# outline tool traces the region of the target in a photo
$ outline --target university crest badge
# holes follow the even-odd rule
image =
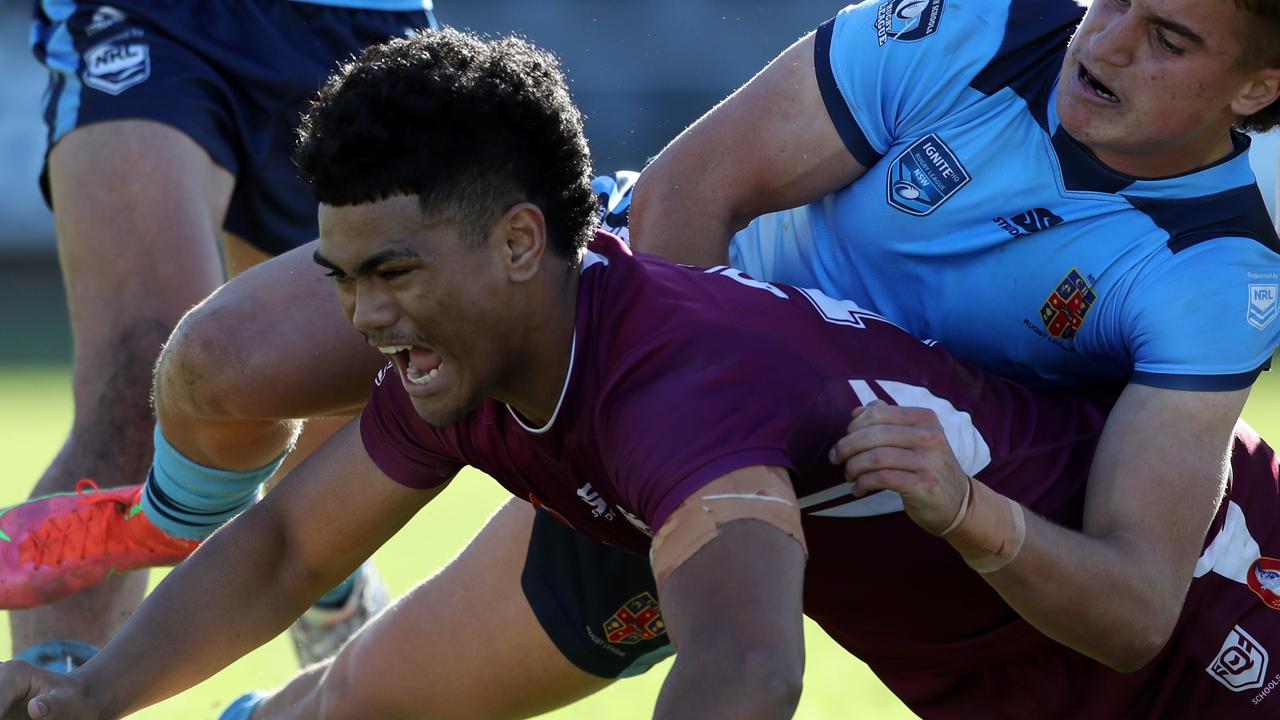
[[[1249,284],[1248,289],[1248,303],[1247,320],[1251,325],[1260,330],[1265,329],[1276,319],[1278,306],[1277,298],[1280,293],[1280,285],[1272,284]]]
[[[1042,306],[1040,316],[1046,330],[1051,336],[1065,340],[1073,340],[1077,334],[1096,299],[1096,294],[1087,279],[1074,267],[1061,281]]]
[[[887,199],[892,206],[913,215],[922,216],[928,215],[970,181],[970,176],[952,150],[936,134],[930,134],[913,143],[894,159],[889,169],[887,179]]]
[[[651,593],[646,591],[630,600],[602,625],[609,643],[618,644],[633,644],[656,638],[666,633],[665,625],[658,603]]]

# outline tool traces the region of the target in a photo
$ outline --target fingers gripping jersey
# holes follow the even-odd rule
[[[1046,384],[1072,384],[1110,377],[1170,388],[1230,389],[1248,386],[1280,342],[1280,248],[1247,160],[1248,137],[1237,134],[1232,155],[1209,167],[1183,175],[1149,181],[1122,175],[1103,166],[1059,124],[1056,109],[1058,76],[1067,42],[1083,11],[1073,0],[1000,0],[980,3],[872,0],[845,9],[815,34],[816,79],[833,122],[851,153],[869,170],[863,177],[829,197],[778,218],[762,218],[733,240],[733,263],[757,277],[821,289],[832,296],[852,299],[904,326],[917,337],[939,339],[957,354],[1003,375]]]

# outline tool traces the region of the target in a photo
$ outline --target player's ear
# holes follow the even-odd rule
[[[1267,107],[1280,97],[1280,68],[1266,68],[1253,74],[1230,105],[1232,110],[1237,116],[1246,117]]]
[[[547,233],[545,218],[540,208],[530,203],[522,202],[511,207],[498,222],[497,230],[502,239],[504,254],[510,279],[517,282],[523,282],[533,277],[536,273],[542,256],[546,249]]]

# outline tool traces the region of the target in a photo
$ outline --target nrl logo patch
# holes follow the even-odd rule
[[[928,215],[970,181],[970,176],[951,149],[935,134],[929,134],[912,144],[891,163],[887,178],[887,199],[891,205],[907,213],[918,216]]]
[[[647,591],[632,598],[609,619],[603,625],[608,641],[615,644],[633,644],[656,638],[666,633],[665,625],[657,600]]]
[[[136,36],[126,34],[95,46],[83,53],[84,68],[82,78],[85,84],[100,91],[116,95],[149,79],[150,69],[149,44],[131,41],[142,35],[139,31]]]
[[[1247,320],[1251,325],[1260,330],[1265,329],[1276,319],[1278,306],[1277,298],[1280,293],[1280,285],[1274,284],[1249,284],[1248,289],[1248,301]]]
[[[875,28],[878,44],[882,47],[889,39],[901,42],[913,42],[921,40],[937,31],[945,0],[884,0],[878,7],[875,22]]]

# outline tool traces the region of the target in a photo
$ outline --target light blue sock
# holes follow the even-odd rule
[[[229,519],[250,506],[257,499],[261,486],[279,467],[287,455],[287,451],[260,468],[242,472],[205,467],[187,458],[169,443],[157,425],[154,434],[154,455],[152,468],[143,491],[140,505],[148,520],[160,529],[176,537],[194,540],[204,539]]]
[[[78,668],[90,659],[99,649],[94,645],[76,640],[52,640],[28,647],[16,655],[15,659],[22,660],[51,671],[67,673]]]
[[[255,709],[271,694],[265,691],[256,690],[247,693],[239,697],[228,706],[219,717],[218,720],[250,720]]]
[[[363,565],[346,579],[320,597],[314,605],[326,608],[340,608],[346,603],[354,587],[357,578],[363,570]]]

